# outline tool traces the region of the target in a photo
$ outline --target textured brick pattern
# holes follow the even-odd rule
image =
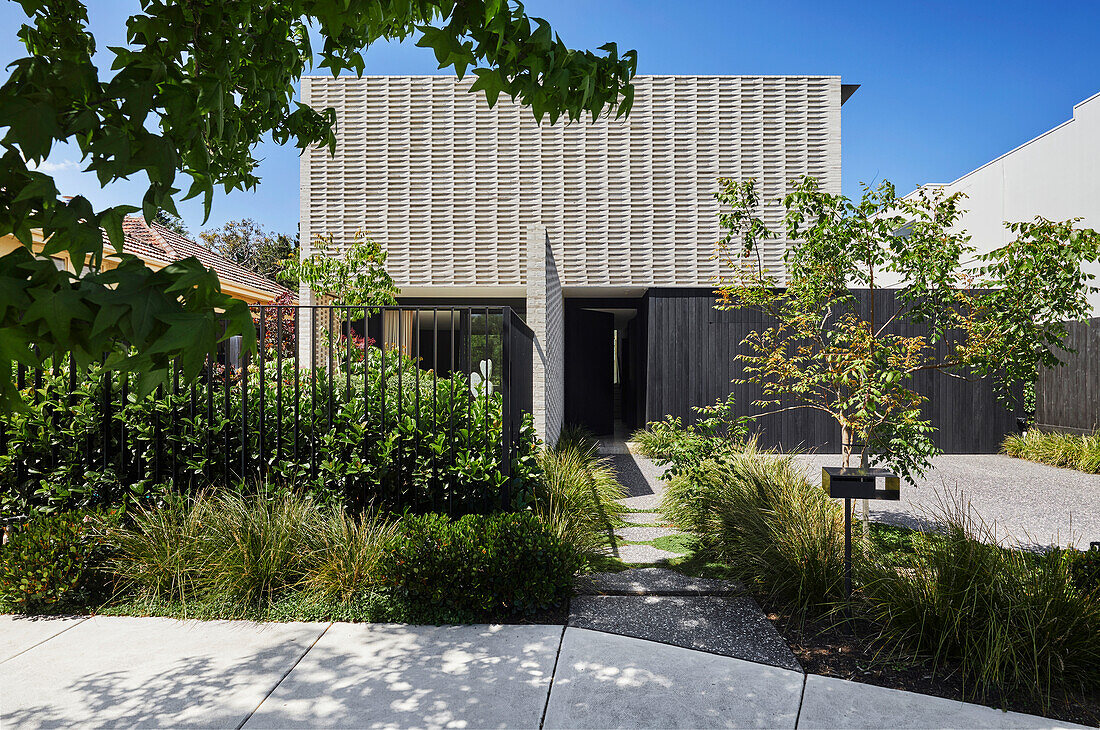
[[[564,411],[564,318],[563,298],[552,247],[544,227],[533,226],[528,230],[527,245],[528,263],[526,311],[528,324],[535,334],[535,350],[533,360],[533,417],[537,434],[549,445],[555,445],[563,423]]]
[[[334,107],[339,119],[337,153],[309,148],[301,158],[301,231],[304,248],[315,234],[331,234],[340,245],[361,227],[386,247],[390,272],[400,286],[524,285],[526,272],[523,240],[530,225],[546,226],[564,286],[708,285],[718,269],[711,257],[718,234],[715,179],[721,175],[757,179],[766,205],[763,218],[776,225],[782,212],[777,201],[792,180],[808,173],[819,178],[827,190],[840,192],[840,77],[827,76],[757,77],[740,76],[648,76],[636,78],[636,101],[628,120],[538,126],[529,111],[504,98],[491,110],[480,94],[466,93],[472,77],[460,81],[451,76],[309,77],[302,81],[302,99],[317,108]],[[785,241],[770,241],[764,257],[769,266],[779,267]]]

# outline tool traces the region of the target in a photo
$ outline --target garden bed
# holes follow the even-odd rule
[[[976,697],[964,684],[958,666],[947,664],[938,668],[929,660],[916,656],[901,657],[889,654],[871,638],[878,630],[866,622],[854,621],[854,631],[848,632],[831,620],[793,615],[783,608],[758,597],[768,618],[790,647],[805,671],[809,673],[962,701],[975,702],[1006,710],[1037,715],[1092,726],[1100,725],[1100,697],[1078,695],[1053,699],[1049,707],[1019,694],[990,692],[983,697]]]

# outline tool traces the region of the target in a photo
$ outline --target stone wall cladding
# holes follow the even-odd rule
[[[527,271],[523,242],[530,225],[547,228],[563,286],[703,286],[711,284],[719,265],[712,257],[719,232],[713,195],[717,176],[758,179],[765,220],[778,229],[782,210],[778,201],[793,180],[807,173],[818,177],[827,191],[840,192],[840,77],[832,76],[638,76],[635,103],[628,119],[538,125],[529,111],[503,97],[491,110],[480,93],[467,93],[473,76],[461,81],[452,76],[385,76],[377,77],[308,77],[302,81],[302,100],[317,108],[334,107],[338,120],[336,156],[312,147],[301,156],[302,251],[315,234],[331,234],[340,246],[361,227],[387,248],[389,270],[400,286],[524,285]],[[763,256],[777,274],[786,241],[769,241]]]

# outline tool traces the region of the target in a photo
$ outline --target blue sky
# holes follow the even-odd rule
[[[720,74],[841,74],[845,82],[863,85],[842,110],[844,193],[857,196],[860,181],[892,180],[903,193],[921,183],[952,180],[1071,117],[1073,105],[1100,91],[1100,49],[1095,34],[1100,25],[1100,4],[1089,2],[867,2],[679,0],[529,0],[528,13],[547,18],[570,46],[593,48],[613,39],[622,48],[639,50],[639,73]],[[186,203],[182,214],[193,231],[248,216],[277,231],[295,231],[298,215],[298,158],[295,150],[264,143],[258,151],[263,181],[256,192],[217,196],[209,222],[203,224],[200,204]],[[143,188],[139,183],[121,184],[105,192],[77,169],[74,151],[60,148],[49,161],[65,194],[85,193],[97,205],[139,201]],[[366,54],[368,74],[435,73],[437,66],[430,51],[407,44],[376,45]],[[136,0],[86,0],[100,49],[124,40],[124,19],[139,6]],[[24,17],[17,3],[0,2],[0,66],[25,53],[14,32]]]

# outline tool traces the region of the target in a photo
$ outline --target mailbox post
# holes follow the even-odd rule
[[[851,569],[851,499],[869,499],[900,500],[900,477],[887,469],[872,468],[822,467],[822,487],[831,498],[844,498],[844,576],[848,618],[850,619],[850,605],[852,588]]]

